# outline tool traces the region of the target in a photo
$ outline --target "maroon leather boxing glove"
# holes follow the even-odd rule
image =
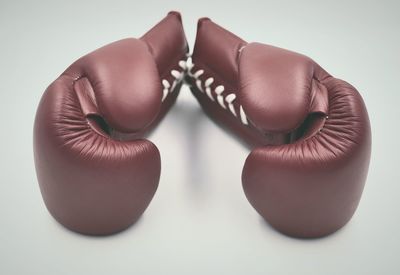
[[[248,43],[217,25],[205,17],[199,20],[196,41],[192,58],[188,63],[189,70],[187,78],[193,93],[203,108],[210,116],[242,137],[253,149],[245,163],[242,175],[243,188],[248,199],[255,209],[276,229],[288,235],[299,237],[320,237],[334,232],[349,221],[359,202],[366,178],[370,159],[371,137],[368,115],[362,99],[356,89],[347,83],[331,76],[311,59],[300,54],[275,47],[258,43]]]
[[[188,48],[179,13],[172,12],[140,39],[131,38],[118,41],[103,47],[77,60],[48,87],[42,98],[37,111],[34,129],[34,150],[36,170],[41,192],[47,208],[57,221],[72,230],[86,234],[110,234],[125,229],[137,220],[149,204],[157,188],[160,174],[160,155],[156,145],[143,138],[144,134],[160,120],[176,99],[183,80],[186,56]]]

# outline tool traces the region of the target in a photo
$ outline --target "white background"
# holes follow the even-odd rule
[[[88,2],[28,1],[0,1],[0,126],[0,274],[265,274],[400,274],[400,260],[399,139],[400,7],[397,1],[283,1],[227,1],[223,3],[216,1],[98,1]],[[36,109],[44,89],[75,59],[103,45],[125,37],[139,37],[173,9],[181,11],[189,43],[193,45],[198,17],[207,16],[248,41],[258,41],[286,48],[309,55],[328,71],[337,77],[345,79],[359,89],[369,110],[373,134],[373,151],[369,175],[359,208],[349,224],[331,236],[315,240],[298,240],[280,234],[263,221],[246,200],[241,185],[241,171],[248,152],[236,139],[217,126],[205,116],[186,87],[181,92],[178,102],[150,138],[158,147],[162,157],[162,170],[159,188],[151,204],[139,222],[122,233],[107,237],[88,237],[68,231],[53,220],[43,204],[35,174],[32,149],[32,128]]]

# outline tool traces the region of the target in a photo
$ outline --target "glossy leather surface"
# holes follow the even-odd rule
[[[87,234],[111,234],[124,229],[136,221],[146,209],[157,188],[161,170],[160,154],[156,146],[144,138],[144,134],[158,122],[174,102],[181,86],[181,79],[177,79],[171,72],[175,69],[183,79],[183,71],[179,64],[179,60],[185,60],[188,49],[179,13],[172,12],[140,39],[128,38],[105,46],[77,60],[56,80],[47,88],[38,107],[34,128],[34,148],[35,162],[38,180],[44,201],[50,213],[63,225],[75,231]],[[167,82],[170,89],[163,99],[163,91]]]
[[[241,50],[238,62],[239,72],[238,76],[239,82],[238,93],[243,107],[250,121],[261,130],[267,132],[290,132],[298,128],[310,113],[319,112],[326,115],[328,107],[328,95],[325,86],[320,84],[320,81],[328,76],[320,67],[309,58],[302,55],[275,47],[258,43],[250,43]]]
[[[371,149],[371,132],[367,111],[360,95],[354,87],[347,83],[330,75],[311,59],[300,54],[275,47],[258,43],[248,43],[204,17],[199,21],[196,40],[192,57],[192,65],[187,78],[193,93],[205,111],[221,125],[228,128],[244,140],[252,150],[244,165],[242,176],[243,189],[250,203],[274,228],[288,235],[298,237],[321,237],[336,231],[349,221],[358,205],[367,175]]]

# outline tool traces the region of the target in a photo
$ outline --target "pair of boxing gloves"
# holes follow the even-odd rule
[[[246,42],[206,18],[199,19],[194,51],[190,56],[179,12],[171,12],[140,39],[129,38],[109,44],[77,60],[48,87],[39,103],[34,126],[34,157],[39,185],[45,204],[54,218],[69,229],[82,233],[99,235],[115,233],[128,227],[136,221],[146,209],[157,189],[161,167],[160,154],[156,146],[144,137],[162,118],[175,102],[184,80],[204,110],[209,116],[238,135],[251,146],[252,150],[244,165],[242,176],[243,189],[250,203],[265,220],[284,234],[297,237],[320,237],[336,231],[348,222],[357,208],[367,175],[370,157],[371,139],[369,119],[363,100],[354,87],[330,75],[311,59],[300,54],[264,44]]]

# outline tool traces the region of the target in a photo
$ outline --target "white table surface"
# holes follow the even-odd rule
[[[400,274],[400,193],[399,168],[400,37],[400,1],[303,1],[225,1],[117,1],[110,1],[65,1],[14,1],[0,1],[0,126],[0,274],[97,274],[363,274]],[[369,111],[373,134],[373,151],[369,175],[359,208],[349,224],[331,236],[315,240],[300,240],[287,237],[275,231],[259,217],[247,201],[241,188],[241,171],[248,152],[237,140],[208,119],[202,112],[187,87],[183,88],[177,103],[150,138],[159,148],[162,158],[162,170],[159,188],[151,204],[139,222],[122,233],[107,237],[88,237],[68,231],[53,220],[43,205],[35,174],[32,149],[32,131],[35,112],[44,89],[75,59],[103,45],[125,37],[139,37],[173,9],[181,11],[189,43],[193,45],[198,17],[207,16],[248,41],[258,41],[286,48],[309,55],[333,75],[346,80],[358,88],[364,98]]]

